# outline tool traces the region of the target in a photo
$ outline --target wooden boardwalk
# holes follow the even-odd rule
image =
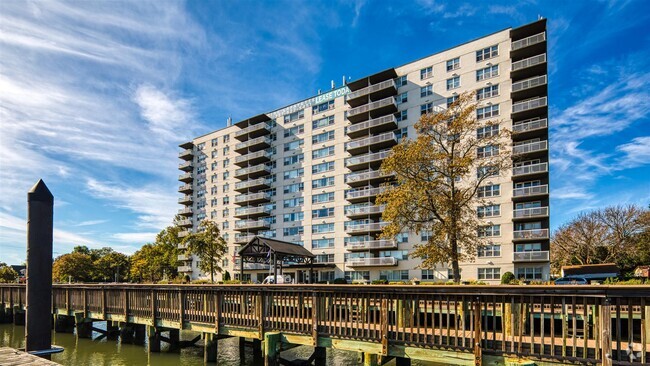
[[[0,347],[0,366],[46,366],[59,365],[59,364],[28,353],[11,348],[7,347]]]
[[[337,348],[388,356],[417,358],[451,364],[480,364],[484,360],[503,361],[505,357],[532,358],[539,366],[544,363],[622,365],[641,365],[650,362],[650,286],[436,286],[254,285],[94,285],[75,284],[53,286],[53,312],[87,321],[110,321],[145,325],[159,329],[184,329],[222,336],[235,336],[264,340],[267,334],[279,334],[283,343]],[[22,309],[24,300],[24,286],[0,284],[0,302],[5,308]]]

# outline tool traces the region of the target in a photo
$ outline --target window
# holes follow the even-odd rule
[[[324,188],[326,187],[333,186],[335,182],[335,181],[334,177],[326,177],[321,179],[313,180],[312,183],[312,189]]]
[[[498,205],[492,205],[482,206],[477,208],[477,215],[479,218],[500,216],[500,205],[496,204]]]
[[[446,64],[446,70],[449,72],[460,68],[460,60],[458,57],[447,61]]]
[[[422,104],[420,107],[420,111],[421,115],[430,114],[428,113],[433,113],[433,103],[425,103],[427,104]]]
[[[213,171],[217,169],[218,165],[218,163],[217,162],[213,162],[211,165],[211,170]]]
[[[226,221],[222,223],[222,229],[224,229],[224,230],[229,228],[229,223],[230,222]]]
[[[334,246],[334,240],[333,238],[329,238],[327,239],[318,239],[312,240],[312,249],[323,248],[333,248]]]
[[[312,128],[315,129],[324,127],[329,126],[334,124],[334,116],[329,116],[327,117],[315,120],[312,123]]]
[[[398,233],[395,237],[395,241],[398,243],[407,243],[408,241],[409,236],[408,232],[400,232],[402,233]]]
[[[229,184],[227,183],[225,184],[224,184],[222,188],[222,192],[225,193],[229,191]]]
[[[484,158],[498,155],[499,151],[499,147],[495,145],[487,145],[489,146],[485,146],[477,148],[477,157],[480,158]]]
[[[334,281],[335,277],[335,271],[320,271],[319,276],[320,281],[326,281],[331,282],[329,281]]]
[[[327,208],[312,210],[312,218],[323,218],[330,217],[334,216],[334,207],[329,207],[331,208]]]
[[[478,250],[478,257],[500,257],[501,255],[501,245],[499,244],[491,244],[489,245],[484,245],[479,247]]]
[[[433,93],[432,89],[432,85],[428,85],[420,88],[420,93],[421,97],[424,97],[432,95]]]
[[[224,135],[223,138],[223,143],[225,143],[229,142],[230,138],[230,136],[228,135]]]
[[[290,165],[304,161],[304,154],[299,154],[291,156],[283,158],[283,165],[285,166]]]
[[[300,119],[304,118],[304,110],[300,110],[290,114],[284,115],[284,123],[288,123],[296,121]]]
[[[284,132],[284,136],[285,138],[298,135],[304,133],[304,125],[302,124],[300,125],[285,129]]]
[[[500,225],[496,224],[498,225],[495,225],[483,226],[478,229],[478,236],[481,237],[489,237],[500,236]]]
[[[369,271],[345,271],[344,274],[346,281],[351,282],[351,281],[360,280],[370,281],[370,276]]]
[[[283,192],[284,194],[300,192],[304,190],[304,183],[294,183],[296,184],[285,185],[283,188]]]
[[[229,177],[229,172],[227,171],[222,174],[223,180],[227,180]]]
[[[477,119],[481,119],[493,117],[499,115],[499,105],[497,104],[493,104],[495,105],[490,105],[482,108],[478,108],[477,111]]]
[[[422,271],[421,269],[421,274],[420,279],[423,280],[435,280],[436,278],[435,274],[435,270],[431,269],[423,269]]]
[[[476,62],[478,62],[492,58],[498,56],[498,45],[494,45],[489,47],[476,51]]]
[[[312,159],[315,159],[324,158],[335,154],[335,148],[334,146],[330,146],[325,148],[317,149],[312,151]]]
[[[517,252],[534,252],[541,251],[541,243],[527,243],[525,244],[517,244],[515,248],[516,253]]]
[[[451,97],[448,97],[447,100],[447,108],[451,107],[451,105],[459,98],[457,97],[459,96],[455,95]]]
[[[477,178],[483,178],[491,176],[495,176],[499,174],[498,169],[497,167],[493,166],[483,166],[477,168]]]
[[[304,143],[304,139],[300,139],[298,140],[287,143],[284,144],[284,150],[285,152],[288,151],[296,150],[300,148],[301,148]]]
[[[477,101],[497,96],[499,95],[499,85],[497,85],[499,84],[493,85],[483,88],[477,90],[476,97]]]
[[[283,207],[286,208],[297,207],[302,206],[304,202],[304,198],[303,197],[300,197],[296,198],[283,200]]]
[[[334,254],[320,254],[315,256],[315,263],[333,263],[334,261]]]
[[[326,142],[334,139],[335,135],[334,131],[329,131],[320,134],[314,135],[312,137],[312,144],[314,144]]]
[[[480,139],[495,136],[498,134],[499,130],[499,125],[497,124],[492,124],[494,125],[490,125],[483,127],[477,129],[477,138]]]
[[[304,233],[304,227],[302,226],[295,226],[297,227],[283,228],[283,235],[285,236],[289,236],[300,235]]]
[[[229,152],[229,146],[227,146],[223,148],[222,151],[222,152],[224,156],[228,154]]]
[[[476,81],[479,81],[487,79],[498,76],[499,68],[498,70],[498,65],[495,65],[479,70],[476,71]]]
[[[460,87],[460,76],[457,76],[446,80],[446,86],[447,90],[451,90]]]
[[[326,111],[334,108],[334,99],[330,101],[326,102],[316,105],[312,107],[312,114],[314,114]]]
[[[404,127],[395,131],[394,132],[395,136],[398,142],[400,142],[404,139],[408,137],[408,127]]]
[[[409,275],[408,270],[383,270],[381,271],[380,272],[379,279],[395,282],[396,281],[404,281],[409,280]]]
[[[500,268],[495,268],[492,267],[488,268],[478,268],[478,279],[481,280],[496,280],[500,279]]]
[[[300,168],[298,169],[297,169],[286,171],[283,174],[283,179],[291,179],[300,177],[304,176],[304,168]]]
[[[334,223],[328,223],[324,224],[320,224],[312,225],[312,233],[317,233],[315,234],[321,233],[325,233],[334,232]]]
[[[225,205],[229,204],[229,196],[223,197],[223,201],[222,199],[223,205]]]
[[[453,269],[451,268],[450,267],[447,271],[447,278],[449,279],[453,279],[454,277],[453,273]],[[460,274],[462,274],[462,268],[460,268],[459,271]]]
[[[223,162],[223,167],[226,168],[229,166],[229,159],[225,159]]]
[[[428,67],[427,67],[420,70],[420,78],[421,80],[429,78],[433,76],[432,66]]]
[[[408,258],[408,250],[394,250],[390,251],[380,251],[379,254],[380,257],[391,257],[395,258],[399,260],[407,260]]]
[[[520,279],[531,280],[543,280],[543,267],[522,267],[516,268],[516,272],[515,274],[516,278]]]
[[[402,110],[397,114],[396,121],[398,122],[406,120],[408,117],[408,111],[406,110]]]
[[[395,78],[396,86],[399,87],[407,85],[407,77],[408,76],[405,75],[401,76],[396,79]]]
[[[397,105],[399,105],[407,102],[408,100],[408,94],[409,93],[405,92],[397,96],[396,97],[396,101]]]
[[[334,201],[334,192],[328,192],[330,193],[325,193],[314,195],[312,195],[312,204],[323,203],[330,202]]]
[[[218,150],[214,149],[211,153],[211,158],[213,158],[213,159],[217,157],[218,155]]]
[[[324,162],[326,163],[317,164],[312,166],[312,174],[316,174],[330,171],[334,170],[334,162]]]
[[[211,146],[214,147],[218,145],[218,138],[213,138],[211,141]]]
[[[283,217],[283,222],[291,222],[300,221],[304,219],[304,213],[302,212],[297,212],[295,213],[284,214]]]
[[[481,198],[499,196],[500,194],[500,186],[501,185],[498,184],[494,185],[490,185],[478,187],[478,197]]]

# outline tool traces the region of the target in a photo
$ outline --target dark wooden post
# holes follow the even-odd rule
[[[382,351],[382,355],[384,356],[388,355],[388,330],[389,326],[388,321],[388,299],[382,294],[380,314],[381,320],[380,318],[381,335]]]
[[[482,364],[481,334],[481,308],[480,297],[476,297],[474,304],[474,337],[474,353],[475,359],[474,364],[477,366],[481,366]]]
[[[51,301],[52,287],[53,217],[53,196],[43,181],[39,180],[28,193],[27,251],[26,290],[26,328],[25,332],[26,346],[26,351],[47,350],[51,349],[51,313],[52,305]]]
[[[611,301],[609,298],[605,298],[602,303],[600,309],[600,314],[601,322],[600,320],[601,342],[601,360],[603,366],[612,366],[612,358],[611,325]]]

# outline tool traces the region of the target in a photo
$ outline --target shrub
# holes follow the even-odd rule
[[[242,281],[238,280],[224,280],[223,283],[226,284],[242,284]]]
[[[195,280],[190,283],[194,284],[211,284],[210,280],[204,279],[198,279],[200,280]]]
[[[227,281],[231,280],[231,276],[229,272],[227,271],[226,270],[223,276],[223,281]]]
[[[503,274],[501,278],[501,284],[511,284],[516,281],[516,279],[515,275],[511,272],[508,271]]]
[[[384,285],[388,284],[388,281],[385,279],[377,279],[372,281],[371,284],[376,285]]]
[[[348,284],[347,280],[344,278],[336,278],[333,280],[333,284]]]

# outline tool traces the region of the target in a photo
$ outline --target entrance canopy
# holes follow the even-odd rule
[[[256,236],[245,245],[238,252],[240,259],[240,279],[243,279],[244,269],[244,264],[248,263],[269,264],[273,269],[274,278],[277,279],[278,269],[278,265],[282,274],[282,266],[285,262],[298,264],[309,265],[309,281],[313,283],[313,267],[315,255],[300,245],[294,243],[273,239]]]

